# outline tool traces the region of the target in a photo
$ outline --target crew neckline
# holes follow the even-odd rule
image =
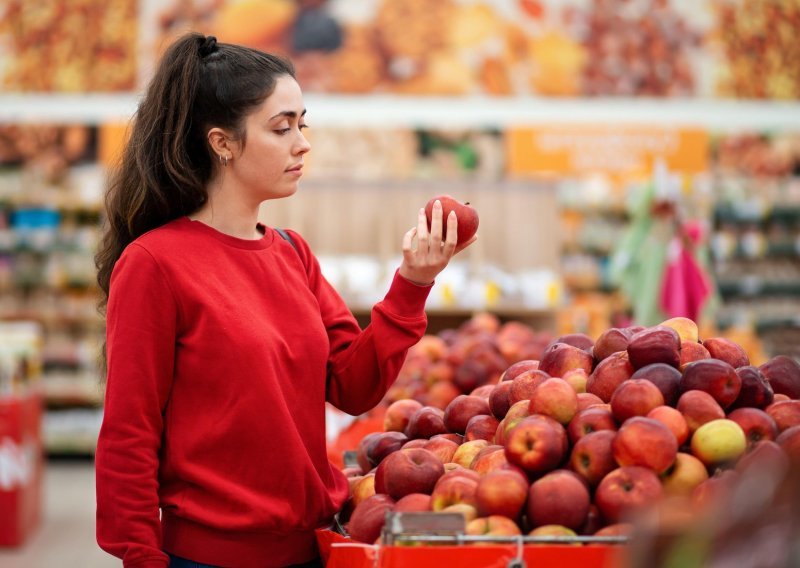
[[[261,223],[257,223],[257,229],[263,233],[262,237],[258,239],[245,239],[232,236],[222,232],[201,221],[192,219],[187,216],[183,216],[180,220],[189,227],[193,229],[201,232],[229,246],[247,250],[262,250],[271,246],[274,240],[274,231]]]

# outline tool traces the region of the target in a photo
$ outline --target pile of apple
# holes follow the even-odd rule
[[[413,399],[425,406],[432,406],[444,410],[452,400],[461,394],[469,394],[479,387],[497,383],[499,378],[508,366],[523,360],[539,360],[545,349],[553,340],[552,334],[535,330],[528,325],[515,321],[503,323],[493,314],[478,313],[457,328],[443,330],[437,335],[427,334],[410,350],[395,382],[389,390],[383,402],[386,406],[398,400]]]
[[[472,392],[455,396],[443,410],[412,399],[396,400],[385,413],[385,431],[366,435],[357,448],[358,467],[345,468],[352,492],[340,516],[353,540],[371,543],[378,541],[387,511],[455,511],[465,515],[468,535],[627,535],[632,531],[631,518],[669,497],[682,498],[699,510],[725,493],[720,489],[746,473],[748,465],[782,458],[787,464],[800,459],[800,364],[790,357],[776,356],[759,367],[751,366],[744,349],[726,338],[699,339],[696,324],[687,318],[674,318],[652,327],[611,328],[594,340],[582,334],[563,335],[545,349],[540,360],[521,360],[505,368],[495,382],[478,386]]]

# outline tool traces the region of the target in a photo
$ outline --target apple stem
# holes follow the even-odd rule
[[[470,202],[465,202],[465,205],[470,205]]]

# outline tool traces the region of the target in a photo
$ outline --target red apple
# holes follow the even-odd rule
[[[791,461],[796,465],[800,465],[800,425],[790,427],[782,431],[777,437],[776,442],[788,456]]]
[[[409,349],[408,357],[420,356],[432,362],[435,362],[444,359],[448,351],[448,347],[443,339],[435,335],[429,334],[424,334],[416,344]]]
[[[522,511],[528,496],[528,482],[526,478],[517,472],[509,470],[494,470],[482,477],[478,484],[475,495],[478,513],[482,517],[494,515],[501,515],[516,521]]]
[[[552,377],[562,377],[569,371],[576,369],[583,369],[587,374],[592,372],[593,364],[593,356],[585,351],[581,349],[565,343],[554,343],[545,350],[540,361],[539,369]]]
[[[402,449],[391,454],[381,462],[376,471],[376,487],[380,485],[386,488],[386,493],[396,500],[410,493],[430,493],[438,480],[444,473],[444,468],[440,459],[433,453],[421,448]],[[382,484],[378,482],[382,476]]]
[[[431,494],[431,507],[433,511],[440,511],[449,506],[459,503],[464,503],[472,506],[476,505],[475,493],[478,485],[478,481],[462,475],[444,475],[436,484]]]
[[[558,343],[565,343],[573,346],[588,352],[592,349],[594,342],[589,336],[583,333],[572,333],[568,334],[562,335],[555,339],[551,344]]]
[[[627,329],[614,328],[610,328],[601,333],[594,345],[593,350],[593,354],[596,361],[600,362],[616,352],[626,351],[631,335]]]
[[[387,407],[384,417],[384,431],[391,431],[404,432],[412,413],[413,414],[423,406],[421,403],[413,399],[402,399],[394,402]]]
[[[680,362],[680,337],[674,329],[664,326],[654,326],[645,329],[632,336],[627,347],[627,351],[631,365],[637,369],[653,363],[666,363],[678,369]]]
[[[516,466],[512,466],[508,461],[505,455],[504,447],[497,445],[490,445],[479,452],[470,466],[472,470],[482,476],[492,471],[501,470],[517,470]]]
[[[371,470],[376,465],[371,464],[367,456],[367,451],[371,443],[375,441],[376,438],[380,436],[381,432],[371,432],[363,437],[359,442],[356,451],[356,457],[358,465],[362,471],[365,473]]]
[[[647,467],[659,474],[663,472],[674,462],[678,447],[677,440],[671,431],[662,423],[653,419],[642,417],[634,417],[627,420],[619,429],[612,443],[612,449],[615,459],[620,466],[638,466]]]
[[[536,413],[551,417],[561,424],[568,424],[577,412],[577,395],[573,388],[562,379],[554,377],[546,380],[535,389],[531,396],[529,412],[532,414]]]
[[[665,495],[672,496],[690,496],[694,489],[708,478],[708,473],[705,464],[693,455],[681,452],[676,455],[675,461],[661,476],[661,480]]]
[[[443,464],[451,462],[454,455],[459,446],[459,444],[449,439],[439,436],[432,438],[422,447],[426,450],[437,456]]]
[[[715,337],[706,339],[702,342],[713,358],[725,361],[735,369],[750,364],[749,359],[745,351],[740,345],[729,339],[720,337]]]
[[[593,533],[594,535],[599,537],[608,536],[620,536],[631,537],[634,532],[634,526],[630,523],[615,523],[613,524],[607,525]]]
[[[367,460],[371,467],[370,469],[377,466],[387,456],[395,451],[400,450],[409,439],[401,432],[392,431],[388,432],[383,432],[376,436],[367,447],[366,454]]]
[[[566,433],[561,425],[551,419],[548,421],[539,416],[528,416],[521,421],[506,435],[505,448],[506,457],[511,464],[518,466],[528,473],[535,474],[543,473],[551,470],[558,466],[563,460],[568,444]]]
[[[653,363],[637,370],[630,378],[633,379],[643,379],[652,383],[660,390],[664,400],[664,404],[674,406],[680,394],[680,390],[681,372],[669,365],[664,363]]]
[[[725,470],[719,470],[712,476],[695,487],[690,496],[691,503],[695,510],[705,513],[715,510],[719,511],[721,507],[730,502],[733,490],[740,478],[740,474],[736,470],[727,469]]]
[[[445,433],[448,431],[444,421],[444,411],[438,408],[430,406],[424,406],[413,414],[409,420],[405,433],[409,439],[420,438],[430,438],[437,434]]]
[[[744,431],[736,422],[726,419],[716,419],[702,425],[693,434],[690,442],[692,454],[708,466],[714,466],[731,462],[739,458],[745,451],[747,447],[747,442]]]
[[[778,427],[771,416],[761,409],[749,407],[743,407],[735,410],[729,413],[727,418],[737,423],[742,429],[745,434],[748,446],[752,446],[762,440],[775,440],[778,435]]]
[[[603,518],[610,524],[618,523],[629,514],[639,511],[658,502],[661,498],[663,493],[662,485],[656,473],[650,468],[635,466],[617,468],[605,476],[598,486],[595,492],[595,502]]]
[[[789,464],[786,452],[775,442],[770,440],[762,440],[749,447],[747,452],[738,460],[735,467],[736,471],[743,473],[748,473],[754,470],[757,475],[766,472],[785,472]]]
[[[664,398],[660,390],[648,380],[631,378],[618,386],[611,398],[611,405],[612,413],[617,423],[623,424],[628,418],[636,416],[645,416],[653,409],[664,404]]]
[[[666,405],[660,406],[653,409],[647,414],[647,418],[655,419],[665,425],[675,436],[679,446],[683,445],[688,440],[690,432],[689,427],[683,414],[675,408]]]
[[[490,410],[493,416],[500,420],[504,418],[510,407],[509,393],[512,383],[509,381],[504,381],[497,384],[489,395],[489,404]]]
[[[700,343],[691,341],[681,340],[680,361],[680,369],[683,370],[687,364],[697,361],[711,358],[711,353]]]
[[[457,503],[447,507],[440,512],[447,513],[458,513],[464,517],[466,524],[478,517],[477,510],[474,506],[464,503]]]
[[[393,510],[395,502],[390,496],[382,494],[376,494],[363,501],[354,509],[347,527],[349,535],[353,540],[369,544],[374,544],[379,537],[385,523],[386,512]]]
[[[467,535],[480,536],[513,536],[520,535],[521,532],[516,522],[504,516],[498,515],[493,515],[486,517],[479,517],[467,523],[465,531]]]
[[[526,359],[526,360],[517,361],[508,367],[502,374],[500,378],[500,382],[511,381],[524,372],[531,370],[537,370],[539,366],[539,360]]]
[[[734,368],[726,362],[718,359],[707,359],[688,364],[683,372],[680,385],[682,392],[693,390],[698,390],[706,392],[712,396],[724,410],[731,405],[739,395],[742,381]]]
[[[788,401],[774,402],[765,409],[768,414],[774,419],[779,431],[782,431],[793,426],[800,425],[800,400],[790,400]]]
[[[570,442],[574,444],[584,436],[595,431],[607,430],[616,432],[617,428],[617,424],[610,410],[599,406],[586,409],[578,413],[568,425],[567,430]]]
[[[588,393],[595,394],[604,402],[610,401],[614,391],[621,383],[631,378],[634,372],[634,368],[628,360],[626,352],[618,352],[607,357],[600,362],[588,378],[586,388]]]
[[[725,418],[725,414],[718,402],[709,393],[699,390],[691,390],[682,394],[679,399],[676,407],[683,415],[692,433],[703,424],[716,419]]]
[[[511,406],[522,400],[530,400],[534,391],[542,383],[551,376],[540,370],[531,370],[522,373],[512,380],[508,398]]]
[[[493,442],[499,423],[495,417],[490,415],[481,414],[472,417],[467,424],[465,435],[465,440],[469,441],[477,439],[482,439]]]
[[[617,464],[613,457],[612,442],[617,432],[610,430],[601,430],[589,433],[582,437],[574,444],[569,463],[571,469],[583,477],[591,487],[596,486],[608,473],[616,468]]]
[[[773,399],[773,403],[779,402],[783,402],[791,400],[794,400],[787,395],[782,393],[775,393]]]
[[[777,394],[784,394],[793,399],[800,399],[800,363],[791,357],[784,355],[778,355],[763,363],[759,368],[766,377],[770,384],[773,390]]]
[[[468,202],[464,203],[447,194],[444,194],[431,198],[425,206],[425,212],[429,231],[431,230],[431,226],[433,215],[433,208],[436,200],[440,201],[442,209],[442,239],[445,240],[447,235],[447,219],[451,211],[454,211],[457,218],[457,243],[462,244],[466,243],[476,234],[479,223],[478,213]]]
[[[574,472],[566,470],[557,470],[547,474],[531,484],[528,494],[527,511],[528,522],[534,527],[553,524],[562,525],[577,531],[584,523],[588,514],[590,502],[590,494],[584,481]]]
[[[488,400],[480,397],[462,394],[453,399],[444,411],[444,423],[448,430],[455,433],[464,434],[466,429],[467,424],[472,417],[479,415],[490,415],[490,410]]]
[[[579,413],[589,407],[595,405],[604,404],[604,401],[597,396],[591,393],[586,392],[582,392],[577,394],[578,404],[578,411]]]
[[[528,534],[528,536],[537,537],[576,537],[577,533],[573,530],[560,525],[542,525],[531,530]]]
[[[485,399],[488,403],[491,393],[494,389],[496,385],[490,384],[486,384],[478,387],[469,393],[469,395]]]
[[[428,387],[427,395],[425,398],[425,405],[439,409],[443,411],[454,398],[461,394],[461,390],[449,381],[439,381]]]
[[[757,367],[751,366],[741,366],[735,370],[741,381],[741,387],[739,395],[729,409],[748,407],[763,409],[770,405],[773,402],[774,394],[769,382],[763,374]]]
[[[431,511],[431,495],[417,493],[413,493],[405,496],[398,500],[393,508],[393,512],[422,512]]]

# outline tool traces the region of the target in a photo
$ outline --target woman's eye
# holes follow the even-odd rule
[[[276,133],[280,135],[284,135],[290,132],[291,129],[289,128],[285,128],[283,129],[279,129],[275,130]]]
[[[305,129],[309,127],[309,125],[305,124],[300,124],[299,127],[301,130]]]

